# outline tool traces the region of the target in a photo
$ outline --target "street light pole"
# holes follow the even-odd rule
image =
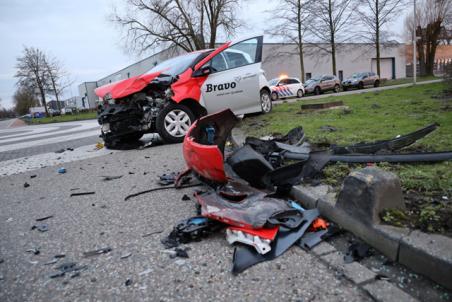
[[[413,83],[415,86],[416,82],[417,65],[416,54],[416,44],[417,40],[416,33],[416,0],[414,0],[414,5],[413,10],[414,8],[413,15],[414,19],[413,20]]]

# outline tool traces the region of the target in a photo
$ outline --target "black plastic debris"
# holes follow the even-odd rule
[[[78,192],[76,193],[72,193],[71,192],[70,197],[79,196],[89,195],[93,195],[96,193],[94,192]]]
[[[103,177],[103,181],[109,181],[118,179],[122,178],[123,175],[120,175],[116,176],[100,176]]]
[[[167,248],[171,248],[176,247],[183,243],[188,243],[192,241],[198,241],[212,233],[220,229],[222,225],[215,221],[201,216],[196,216],[183,221],[182,221],[177,224],[169,235],[165,238],[161,240],[162,244]]]
[[[49,229],[47,224],[41,223],[43,224],[37,224],[32,226],[31,229],[31,230],[35,230],[36,229],[41,232],[47,232],[48,230]]]
[[[112,249],[111,247],[104,247],[106,248],[101,248],[96,250],[85,252],[83,254],[84,257],[90,257],[99,255],[108,253],[113,250]]]
[[[37,177],[37,175],[35,173],[34,175],[30,175],[31,180],[32,179]]]
[[[360,242],[354,242],[349,246],[346,254],[344,257],[344,262],[347,263],[351,263],[355,261],[359,261],[362,259],[372,255],[370,248],[367,244]]]
[[[50,260],[49,261],[44,263],[44,265],[51,265],[57,263],[59,259],[55,258],[54,258]]]
[[[133,280],[131,279],[127,279],[125,282],[125,286],[130,286],[133,282]]]
[[[35,255],[39,255],[40,253],[40,252],[39,248],[33,248],[26,250],[27,253],[31,253]]]
[[[142,237],[147,237],[157,234],[163,233],[163,230],[157,230],[159,231],[154,231],[149,233],[143,234]]]
[[[120,259],[124,259],[128,258],[133,254],[130,252],[123,254],[120,256]]]
[[[88,267],[86,266],[78,266],[76,262],[67,262],[59,265],[54,268],[59,272],[57,272],[49,276],[51,278],[57,278],[64,277],[66,273],[70,273],[74,272],[75,273],[71,275],[71,279],[72,278],[79,276],[81,274],[79,272],[86,269]]]
[[[48,215],[50,216],[46,216],[39,218],[36,219],[37,222],[44,221],[46,220],[54,217],[54,215]]]
[[[184,258],[189,258],[189,256],[187,252],[188,250],[188,248],[180,248],[176,247],[174,251],[175,252],[174,254],[170,254],[170,258],[177,258],[175,257]]]
[[[4,259],[0,259],[0,264],[4,263]]]
[[[30,184],[26,182],[25,182],[23,186],[24,186],[24,188],[30,187]]]
[[[63,254],[58,254],[53,257],[55,258],[63,258],[67,255]]]
[[[192,199],[187,195],[185,193],[181,199],[184,201],[187,201]]]
[[[308,232],[299,240],[297,244],[302,248],[306,250],[310,250],[321,242],[343,231],[335,225],[331,223],[330,224],[326,230],[320,230],[312,232]]]

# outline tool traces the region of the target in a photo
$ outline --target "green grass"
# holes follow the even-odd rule
[[[412,83],[414,79],[410,78],[400,78],[402,79],[387,80],[382,83],[382,86],[390,86],[395,85]],[[420,76],[422,77],[417,77],[417,82],[421,82],[433,80],[442,79],[434,76]]]
[[[449,109],[452,101],[434,97],[441,95],[445,83],[435,83],[384,91],[342,96],[332,96],[328,98],[276,105],[271,113],[248,118],[243,121],[242,129],[249,135],[260,136],[277,133],[284,133],[297,126],[303,126],[306,134],[311,142],[321,144],[337,144],[342,145],[393,138],[398,135],[402,135],[423,127],[434,122],[440,123],[440,127],[433,133],[408,148],[412,150],[437,151],[452,150],[452,110]],[[397,173],[400,177],[404,188],[425,192],[446,192],[452,189],[452,161],[433,164],[406,164],[400,165],[378,164],[383,168]],[[300,106],[304,103],[316,103],[341,100],[349,109],[349,113],[341,109],[319,111],[301,112]],[[340,184],[339,179],[347,174],[347,169],[342,165],[332,165],[326,170],[327,182],[336,185]],[[323,125],[329,125],[337,128],[336,132],[326,132],[319,129]]]
[[[83,112],[85,113],[81,113],[69,115],[64,115],[52,117],[38,118],[34,118],[30,120],[25,121],[30,124],[45,124],[52,123],[67,122],[74,121],[91,119],[95,119],[96,117],[96,112]]]

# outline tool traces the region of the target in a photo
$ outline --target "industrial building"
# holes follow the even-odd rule
[[[97,99],[94,89],[100,86],[145,73],[153,67],[163,61],[182,53],[182,51],[175,48],[168,48],[102,78],[95,81],[82,83],[78,86],[79,94],[83,101],[88,103],[90,108],[95,108]],[[265,71],[268,80],[283,75],[301,78],[299,57],[296,44],[264,43],[263,52],[262,67]],[[357,43],[337,44],[336,60],[337,76],[341,79],[346,78],[356,72],[372,71],[376,72],[375,50],[373,44]],[[381,77],[388,79],[405,78],[406,74],[405,44],[391,43],[381,45]],[[332,74],[331,56],[327,51],[329,45],[322,45],[304,44],[304,66],[306,79],[323,74]]]

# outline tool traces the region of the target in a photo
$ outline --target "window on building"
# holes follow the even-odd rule
[[[127,73],[127,78],[130,78],[130,72]]]
[[[308,80],[312,78],[312,73],[306,73],[306,80]]]
[[[343,81],[343,70],[339,70],[339,77],[340,81]]]

